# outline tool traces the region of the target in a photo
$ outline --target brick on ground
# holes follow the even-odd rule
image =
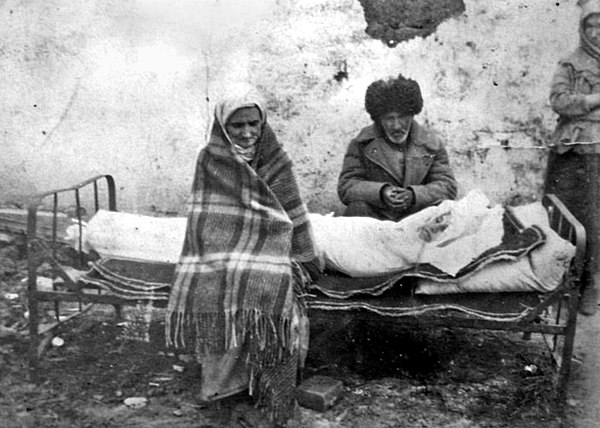
[[[341,381],[327,376],[313,376],[302,383],[296,390],[296,396],[300,406],[314,410],[323,411],[332,406],[341,394],[343,385]]]

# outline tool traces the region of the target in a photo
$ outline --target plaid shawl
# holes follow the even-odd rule
[[[249,368],[258,388],[269,388],[259,374],[271,371],[295,353],[291,331],[292,305],[298,304],[298,297],[294,291],[293,261],[306,262],[314,260],[314,252],[306,206],[302,202],[292,168],[292,163],[264,118],[265,114],[259,103],[251,103],[258,107],[263,119],[262,134],[257,143],[257,151],[251,163],[246,162],[236,151],[225,131],[226,116],[249,103],[232,104],[222,103],[217,107],[210,140],[199,154],[188,212],[188,224],[182,255],[176,269],[167,311],[167,344],[178,347],[192,346],[199,360],[204,356],[221,354],[247,340],[250,346]]]

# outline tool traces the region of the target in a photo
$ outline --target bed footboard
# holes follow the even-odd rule
[[[27,287],[29,318],[29,356],[30,374],[33,381],[37,381],[38,377],[39,360],[55,329],[74,316],[61,316],[60,302],[79,302],[79,313],[84,312],[83,303],[91,303],[95,300],[81,290],[72,274],[73,270],[61,261],[61,249],[67,246],[64,241],[65,227],[73,224],[79,226],[79,244],[77,248],[82,249],[82,222],[100,209],[116,211],[116,191],[114,178],[110,175],[99,175],[67,188],[53,190],[36,195],[31,198],[28,206],[27,223],[27,243],[28,277]],[[55,322],[41,331],[39,305],[44,301],[53,302]],[[38,281],[40,267],[52,280],[52,289],[38,290]],[[71,263],[82,269],[86,262],[84,253],[79,251],[72,254]],[[62,290],[58,290],[56,284],[60,282]],[[118,312],[118,301],[114,303]]]
[[[565,403],[570,373],[577,322],[577,318],[580,296],[583,287],[582,278],[585,257],[586,235],[584,227],[574,216],[557,196],[553,194],[544,195],[542,202],[548,213],[550,225],[560,236],[573,244],[576,249],[575,256],[572,261],[570,269],[563,280],[563,284],[559,290],[563,293],[562,297],[553,307],[554,322],[559,328],[559,333],[551,335],[543,335],[546,341],[558,368],[557,387],[557,402],[562,408]]]

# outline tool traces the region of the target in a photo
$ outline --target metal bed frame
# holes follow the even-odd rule
[[[551,227],[562,237],[576,246],[576,253],[569,271],[557,289],[541,296],[537,293],[479,293],[475,295],[409,296],[398,297],[404,307],[415,307],[432,309],[412,313],[408,311],[405,316],[388,317],[383,313],[359,307],[350,313],[338,311],[333,303],[337,299],[308,297],[309,318],[320,318],[350,316],[357,320],[390,322],[407,326],[438,326],[523,332],[525,338],[536,332],[544,336],[556,368],[555,382],[557,403],[562,407],[566,398],[577,320],[577,311],[581,289],[581,278],[586,241],[584,228],[555,195],[545,195],[542,202],[548,213]],[[30,375],[33,381],[37,381],[42,357],[55,329],[68,321],[60,318],[60,302],[79,302],[79,309],[83,312],[82,304],[96,304],[111,305],[115,307],[117,318],[121,313],[121,306],[140,303],[108,294],[99,289],[91,290],[89,286],[78,282],[57,256],[62,245],[57,224],[57,217],[64,201],[75,201],[75,216],[80,228],[79,248],[81,248],[81,220],[85,208],[82,204],[81,191],[91,191],[92,214],[101,209],[117,211],[115,179],[110,175],[98,175],[71,187],[45,192],[32,198],[28,208],[27,231],[28,264],[29,354]],[[441,303],[451,303],[454,307],[479,303],[485,307],[495,306],[498,317],[475,317],[456,310],[437,310]],[[44,302],[53,302],[57,323],[41,332],[39,305]],[[523,317],[516,319],[502,315],[504,308],[524,304],[523,297],[529,297],[528,302],[539,302]],[[37,290],[38,269],[44,263],[51,266],[53,290]],[[36,220],[41,209],[50,210],[52,221],[51,233],[46,229],[42,232]],[[79,268],[85,267],[85,256],[78,252]]]

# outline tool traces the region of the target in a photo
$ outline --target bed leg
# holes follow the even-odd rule
[[[579,296],[576,289],[572,288],[568,298],[568,302],[569,312],[564,336],[564,340],[561,358],[561,363],[559,369],[557,383],[557,393],[556,400],[558,409],[560,414],[564,413],[567,395],[568,384],[571,368],[572,359],[576,329],[578,307],[579,303]]]
[[[116,321],[121,321],[123,320],[122,307],[121,305],[115,305],[114,304]]]
[[[29,265],[28,282],[28,301],[29,323],[29,357],[30,381],[36,383],[39,381],[39,364],[40,364],[38,351],[39,343],[39,337],[38,333],[39,323],[39,311],[36,293],[37,285],[37,278],[35,266]]]

